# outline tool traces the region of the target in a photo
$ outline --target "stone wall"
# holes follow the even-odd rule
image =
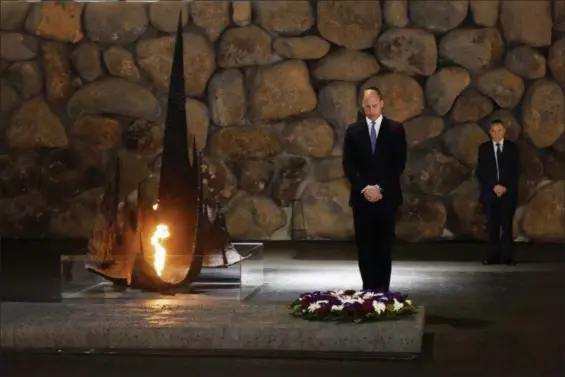
[[[510,138],[519,142],[522,158],[520,206],[515,223],[519,237],[541,241],[564,241],[564,38],[565,23],[563,1],[370,1],[154,2],[62,3],[58,2],[1,2],[1,40],[0,227],[2,235],[51,236],[88,236],[96,206],[116,155],[122,157],[124,198],[134,190],[138,181],[158,172],[174,34],[179,9],[183,9],[188,124],[207,157],[207,179],[210,195],[219,195],[226,205],[228,226],[235,239],[289,239],[292,200],[300,197],[309,239],[343,239],[352,237],[351,215],[347,204],[348,186],[343,177],[340,158],[344,129],[358,117],[356,98],[361,87],[375,84],[384,91],[386,116],[404,123],[410,148],[407,168],[403,176],[405,203],[398,220],[398,237],[411,241],[453,237],[484,239],[484,219],[477,201],[477,183],[473,177],[477,146],[488,138],[485,128],[491,119],[500,118],[510,127]]]

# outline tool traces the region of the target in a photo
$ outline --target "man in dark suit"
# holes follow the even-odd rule
[[[491,121],[489,132],[492,140],[486,142],[480,145],[478,151],[478,160],[475,173],[480,185],[480,199],[487,218],[487,228],[489,240],[488,256],[481,262],[486,265],[501,263],[505,263],[509,265],[516,265],[513,256],[513,220],[516,209],[518,197],[518,182],[520,171],[520,157],[517,145],[509,140],[505,139],[506,129],[500,120]]]
[[[377,88],[371,87],[363,91],[361,98],[361,106],[364,116],[346,129],[342,161],[344,171],[351,185],[350,202],[353,212],[355,236],[358,254],[359,267],[364,289],[383,290],[388,291],[390,286],[391,272],[391,251],[395,237],[395,219],[398,207],[403,203],[400,181],[400,177],[405,168],[407,148],[405,131],[402,125],[383,117],[382,112],[384,104],[381,93]]]

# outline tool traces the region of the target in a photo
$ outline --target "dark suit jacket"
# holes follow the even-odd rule
[[[407,149],[405,130],[402,125],[384,117],[377,137],[375,153],[372,153],[369,129],[366,122],[365,116],[347,128],[345,136],[342,161],[345,174],[351,184],[350,205],[355,209],[393,209],[401,205],[403,201],[400,183],[400,177],[405,168]],[[383,199],[375,203],[368,202],[361,193],[365,186],[378,184],[383,192]]]
[[[504,140],[501,158],[499,162],[500,177],[497,181],[497,172],[494,147],[493,142],[490,140],[481,144],[478,151],[478,160],[475,173],[480,185],[480,200],[488,203],[498,198],[493,190],[497,183],[507,188],[507,192],[502,196],[515,201],[518,196],[518,182],[520,171],[520,159],[519,150],[516,144],[509,140]]]

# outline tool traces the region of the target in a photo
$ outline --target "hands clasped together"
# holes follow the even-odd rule
[[[372,186],[370,185],[365,187],[362,191],[362,193],[366,199],[370,202],[374,203],[382,199],[383,197],[381,189],[377,186],[376,185]]]
[[[499,198],[506,193],[506,187],[505,187],[501,185],[496,185],[493,190],[497,196]]]

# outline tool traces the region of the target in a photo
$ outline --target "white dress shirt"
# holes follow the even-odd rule
[[[383,118],[383,117],[381,114],[375,121],[375,130],[377,138],[378,138],[379,133]],[[367,117],[366,118],[366,123],[368,128],[369,134],[370,136],[371,132],[372,124],[373,121]]]

